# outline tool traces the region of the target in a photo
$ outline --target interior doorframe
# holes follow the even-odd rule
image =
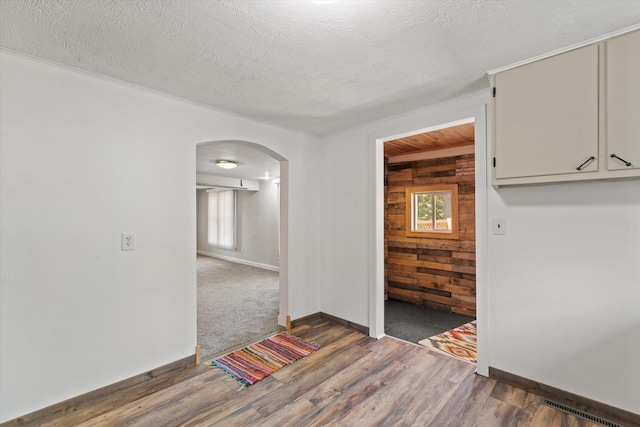
[[[196,142],[193,147],[194,157],[193,165],[196,163],[195,153],[197,145],[210,144],[223,141],[228,142],[233,142],[245,146],[253,148],[279,161],[280,165],[279,204],[279,312],[277,321],[280,326],[286,326],[286,320],[289,313],[289,231],[289,160],[266,146],[259,143],[241,140],[235,140],[221,139],[219,140],[213,140]],[[194,183],[197,173],[194,169]],[[194,236],[197,232],[197,223],[194,232]],[[198,251],[196,238],[196,253]],[[197,321],[196,323],[196,338],[197,336]],[[197,287],[197,283],[193,285]]]
[[[468,97],[428,109],[413,115],[414,119],[376,132],[369,135],[371,184],[370,189],[370,227],[369,258],[370,262],[369,275],[369,324],[370,336],[377,339],[384,337],[384,155],[383,144],[387,141],[450,126],[459,121],[473,119],[475,124],[475,177],[476,217],[476,317],[478,321],[477,340],[477,374],[488,376],[489,359],[488,354],[488,270],[487,265],[489,221],[487,207],[488,188],[490,168],[488,162],[488,106],[490,99],[489,91],[483,91]]]

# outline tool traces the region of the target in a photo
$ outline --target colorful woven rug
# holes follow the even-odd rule
[[[283,333],[279,334],[233,352],[213,361],[212,364],[222,369],[228,374],[246,386],[254,384],[280,369],[318,350],[320,346],[305,341],[297,337]]]
[[[419,341],[419,344],[426,347],[468,362],[476,363],[477,337],[476,320],[441,334]]]

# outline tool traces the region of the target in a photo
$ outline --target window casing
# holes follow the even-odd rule
[[[406,189],[406,236],[411,237],[458,239],[458,203],[457,184],[441,184],[428,186],[412,187]]]
[[[210,191],[208,194],[208,245],[223,249],[232,250],[236,250],[236,222],[237,224],[236,193],[235,189],[226,191]]]

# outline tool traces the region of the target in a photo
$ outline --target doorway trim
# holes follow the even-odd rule
[[[476,208],[476,307],[478,323],[478,342],[477,373],[488,377],[488,312],[487,308],[488,274],[487,264],[488,244],[488,215],[487,208],[488,186],[488,174],[491,170],[488,166],[487,107],[490,99],[489,91],[483,91],[462,99],[456,100],[433,107],[419,113],[421,118],[412,120],[380,130],[369,135],[371,184],[369,199],[370,203],[369,282],[369,325],[371,337],[380,338],[384,336],[384,157],[383,144],[387,141],[454,125],[458,122],[473,120],[475,124],[475,186]]]

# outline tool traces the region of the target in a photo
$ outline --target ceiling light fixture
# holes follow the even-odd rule
[[[224,169],[232,169],[238,166],[239,164],[238,162],[226,160],[218,160],[214,163],[218,166]]]

